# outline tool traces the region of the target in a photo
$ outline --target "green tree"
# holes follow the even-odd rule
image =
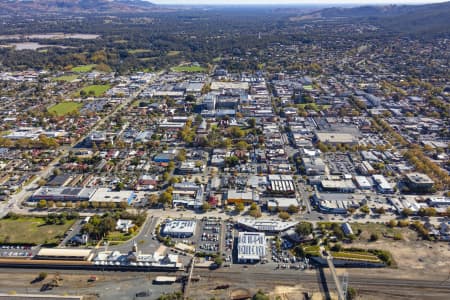
[[[295,230],[298,235],[303,236],[307,236],[311,234],[313,230],[313,226],[311,223],[307,222],[301,222],[296,226]]]
[[[368,206],[366,205],[365,205],[361,207],[360,210],[362,212],[365,214],[369,214],[370,212],[370,210]]]
[[[47,207],[47,201],[43,199],[39,201],[37,205],[38,208],[42,209]]]
[[[223,260],[221,256],[220,255],[216,255],[215,260],[214,258],[214,263],[218,266],[220,267],[223,263]]]
[[[236,212],[241,213],[245,208],[244,204],[242,202],[238,202],[237,204],[236,202],[235,208]]]
[[[270,297],[263,292],[264,291],[259,290],[252,298],[252,300],[270,300]]]
[[[172,202],[172,194],[166,190],[165,192],[161,193],[160,197],[159,198],[159,203],[166,205],[170,205]]]
[[[256,125],[256,119],[254,118],[249,118],[247,121],[247,122],[249,126],[249,127],[254,128]]]
[[[373,242],[378,240],[379,239],[379,235],[376,233],[372,233],[370,236],[370,241],[374,241]]]
[[[293,214],[298,213],[299,211],[299,207],[295,205],[290,205],[287,210],[288,213]]]
[[[207,211],[212,208],[211,207],[211,206],[208,202],[204,202],[202,205],[202,210],[206,212]]]
[[[289,213],[284,211],[283,211],[279,213],[278,217],[283,220],[288,220],[290,217]]]

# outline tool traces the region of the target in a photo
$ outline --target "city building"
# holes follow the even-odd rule
[[[262,260],[266,257],[266,245],[265,234],[261,232],[239,232],[238,242],[237,247],[238,253],[237,257],[239,263],[253,263]]]
[[[98,188],[89,200],[91,202],[102,203],[117,203],[115,204],[122,203],[131,204],[135,197],[135,193],[133,191],[125,190],[117,191],[113,191],[107,188]]]
[[[277,234],[293,228],[298,222],[287,222],[283,221],[269,220],[249,218],[242,218],[237,221],[238,225],[248,231],[252,231],[263,232],[267,234]]]
[[[89,188],[67,187],[55,187],[43,186],[33,193],[34,194],[30,197],[30,201],[48,200],[55,201],[89,201],[92,197],[96,190],[97,189]]]
[[[434,182],[428,175],[421,173],[413,172],[415,173],[410,173],[405,175],[407,184],[410,190],[414,192],[428,192],[433,188]]]
[[[163,235],[172,237],[181,238],[185,238],[193,236],[195,234],[197,222],[194,220],[174,220],[168,222],[164,224],[162,232]]]

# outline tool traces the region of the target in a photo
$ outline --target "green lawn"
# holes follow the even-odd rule
[[[367,252],[331,252],[331,255],[335,258],[363,261],[374,262],[381,262],[381,260],[375,255],[371,253]]]
[[[78,78],[78,76],[76,75],[64,75],[66,76],[61,76],[53,78],[52,77],[52,81],[57,81],[70,82]]]
[[[189,73],[200,72],[205,72],[206,70],[206,68],[199,66],[179,66],[171,68],[172,71],[177,72],[185,72]]]
[[[96,64],[91,64],[87,65],[83,65],[77,66],[73,68],[72,69],[73,72],[84,73],[92,71],[96,66]]]
[[[16,220],[8,218],[0,220],[0,243],[21,244],[33,244],[37,245],[44,244],[56,244],[68,229],[74,224],[75,220],[69,220],[63,225],[46,225],[44,218],[20,217]]]
[[[132,238],[136,235],[137,232],[131,234],[129,233],[125,233],[117,231],[112,231],[114,232],[110,232],[107,237],[107,240],[112,241],[126,241]]]
[[[84,91],[89,97],[93,92],[93,96],[98,97],[103,95],[106,91],[110,89],[111,86],[108,84],[104,85],[91,85],[83,88],[75,94],[76,97],[80,96],[81,91]]]
[[[57,116],[63,116],[72,112],[75,112],[79,110],[82,106],[82,104],[77,102],[61,102],[48,108],[48,111],[51,112],[55,112]]]
[[[311,246],[305,246],[303,249],[305,253],[306,254],[312,256],[320,256],[320,247],[317,245],[313,245]]]

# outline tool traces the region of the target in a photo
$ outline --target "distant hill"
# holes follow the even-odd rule
[[[436,31],[439,32],[450,32],[450,2],[420,5],[395,5],[373,6],[363,6],[351,8],[342,8],[336,7],[324,9],[300,16],[296,20],[327,19],[345,18],[352,19],[369,19],[394,30],[408,32],[415,32],[415,33]]]
[[[4,14],[15,13],[19,14],[48,13],[108,13],[131,12],[143,12],[152,11],[155,5],[150,2],[141,0],[0,0],[0,14]]]

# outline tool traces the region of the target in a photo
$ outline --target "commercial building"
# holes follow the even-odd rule
[[[274,198],[270,199],[267,203],[267,206],[269,210],[274,210],[274,209],[286,211],[290,206],[298,207],[300,205],[299,204],[296,198],[281,198],[277,197],[279,198]]]
[[[357,144],[358,140],[357,137],[352,134],[348,133],[332,132],[316,132],[315,135],[316,140],[323,143],[328,144]]]
[[[355,175],[354,180],[359,189],[364,190],[368,190],[372,189],[373,184],[369,181],[368,177],[362,176],[356,176]]]
[[[91,202],[95,202],[99,203],[103,202],[110,203],[124,203],[131,204],[131,203],[135,197],[135,195],[133,191],[124,190],[120,191],[111,191],[110,189],[106,188],[98,188],[95,192],[91,197],[89,201]]]
[[[415,173],[412,173],[406,174],[406,181],[408,186],[411,191],[418,192],[426,192],[430,191],[433,187],[434,182],[428,175],[421,173],[413,172]]]
[[[302,157],[303,165],[306,175],[323,175],[325,174],[326,166],[322,158],[316,157]]]
[[[193,236],[195,234],[197,222],[194,220],[176,220],[165,223],[162,231],[163,235],[168,236],[179,238],[184,238]]]
[[[34,258],[36,259],[49,260],[67,260],[84,261],[88,261],[92,259],[93,253],[92,249],[70,249],[66,248],[62,249],[56,248],[41,248]]]
[[[427,201],[427,202],[429,206],[435,206],[433,207],[440,206],[450,206],[450,197],[430,197]]]
[[[343,214],[347,213],[349,208],[356,208],[360,207],[360,199],[356,199],[353,194],[337,193],[321,193],[316,190],[312,198],[313,204],[318,206],[319,210],[323,213]]]
[[[237,248],[238,246],[238,262],[243,263],[251,263],[259,261],[265,258],[266,254],[266,245],[265,234],[260,232],[240,232],[239,234]]]
[[[295,189],[293,179],[291,175],[268,175],[268,180],[269,182],[267,190],[273,194],[293,194],[295,193]]]
[[[248,191],[244,191],[228,190],[227,193],[227,197],[226,199],[228,204],[242,203],[246,203],[249,204],[255,202],[259,202],[259,195],[256,190]]]
[[[269,220],[249,218],[238,219],[238,225],[244,228],[249,231],[253,231],[262,232],[269,234],[277,234],[293,228],[298,222],[286,222],[273,220]]]
[[[375,182],[377,186],[377,189],[382,193],[388,194],[393,193],[394,193],[394,186],[390,183],[387,180],[383,175],[380,175],[376,174],[378,175],[373,175],[372,177]]]
[[[55,201],[89,201],[94,193],[96,192],[96,189],[90,188],[82,188],[74,187],[76,188],[62,187],[51,187],[45,186],[40,188],[30,197],[30,201],[48,200]]]
[[[199,208],[203,205],[204,196],[203,185],[198,185],[194,183],[190,182],[184,182],[180,183],[173,184],[173,191],[172,193],[173,197],[172,202],[173,206],[179,206],[179,205],[192,208]]]
[[[353,193],[355,190],[355,186],[351,180],[321,180],[321,186],[322,190],[327,191],[341,192],[348,193],[348,192]]]

